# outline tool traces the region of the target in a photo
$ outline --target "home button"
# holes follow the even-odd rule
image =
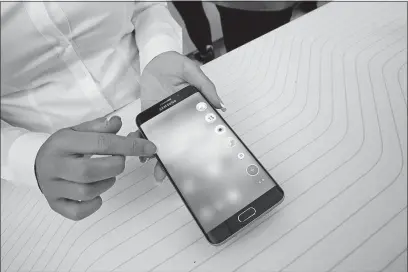
[[[247,221],[249,218],[253,217],[256,213],[256,212],[255,208],[251,207],[250,207],[244,211],[240,214],[238,216],[238,221],[242,223],[243,222]]]

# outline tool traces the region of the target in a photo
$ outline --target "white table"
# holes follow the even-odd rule
[[[407,3],[331,3],[202,67],[214,82],[227,106],[226,119],[260,159],[286,192],[286,199],[278,208],[236,239],[220,247],[213,247],[205,240],[170,183],[155,186],[151,175],[153,163],[141,166],[136,159],[128,160],[125,172],[112,190],[103,195],[104,205],[96,214],[80,222],[73,222],[51,212],[43,198],[23,188],[18,188],[7,182],[1,183],[1,244],[1,271],[254,271],[389,271],[394,272],[407,271],[407,122]],[[138,106],[137,102],[121,112],[126,125],[122,132],[131,131]]]

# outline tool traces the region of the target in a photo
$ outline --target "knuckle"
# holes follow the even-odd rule
[[[132,143],[131,147],[132,149],[132,153],[136,153],[140,152],[140,144],[138,139],[132,139]]]
[[[69,134],[70,131],[68,130],[70,129],[64,128],[62,129],[61,129],[54,133],[54,137],[52,138],[57,139],[61,139],[62,137],[62,139],[66,138]]]
[[[110,142],[110,138],[103,134],[99,134],[101,135],[98,135],[98,148],[103,149],[101,150],[105,150],[108,149],[111,143]]]
[[[72,220],[77,221],[84,219],[86,217],[84,213],[83,209],[80,205],[76,205],[72,208],[71,215]]]
[[[80,180],[84,181],[86,182],[90,180],[91,176],[91,172],[89,167],[82,166],[77,169]]]
[[[81,200],[89,200],[94,198],[94,191],[92,187],[90,185],[86,184],[81,184],[77,186],[78,188],[78,193]]]
[[[48,144],[49,145],[53,148],[57,148],[66,144],[67,140],[71,139],[70,138],[70,135],[68,129],[62,129],[56,132],[47,140]]]
[[[118,158],[118,164],[117,168],[118,170],[118,174],[121,174],[125,169],[126,164],[125,161],[125,157],[122,157],[122,156]]]
[[[45,197],[47,201],[49,206],[53,211],[58,213],[60,214],[62,213],[57,210],[59,209],[57,209],[55,204],[50,197],[46,196]]]

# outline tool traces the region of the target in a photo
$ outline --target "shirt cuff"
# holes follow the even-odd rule
[[[162,34],[154,37],[140,50],[140,70],[142,75],[145,68],[149,62],[157,56],[165,52],[175,51],[176,52],[182,54],[183,50],[182,49],[182,41],[175,40],[174,38],[166,34]]]
[[[8,164],[11,171],[12,178],[12,182],[15,182],[17,184],[22,184],[37,188],[38,192],[41,192],[38,186],[37,180],[34,167],[37,154],[40,148],[44,143],[50,136],[50,134],[40,133],[26,133],[21,136],[15,140],[10,149],[9,154],[9,162]]]

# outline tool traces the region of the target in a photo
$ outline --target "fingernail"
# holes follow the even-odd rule
[[[150,161],[150,158],[144,158],[142,162],[144,164]]]
[[[156,178],[156,184],[158,185],[162,185],[164,183],[165,179],[161,180],[157,180]]]
[[[226,111],[226,107],[225,107],[224,103],[221,102],[220,105],[221,105],[221,109],[224,113]]]
[[[149,142],[150,143],[148,143],[144,146],[144,150],[145,154],[151,155],[155,154],[157,149],[155,145]]]
[[[109,122],[114,118],[120,119],[120,117],[115,115],[116,116],[112,116],[106,121]]]

